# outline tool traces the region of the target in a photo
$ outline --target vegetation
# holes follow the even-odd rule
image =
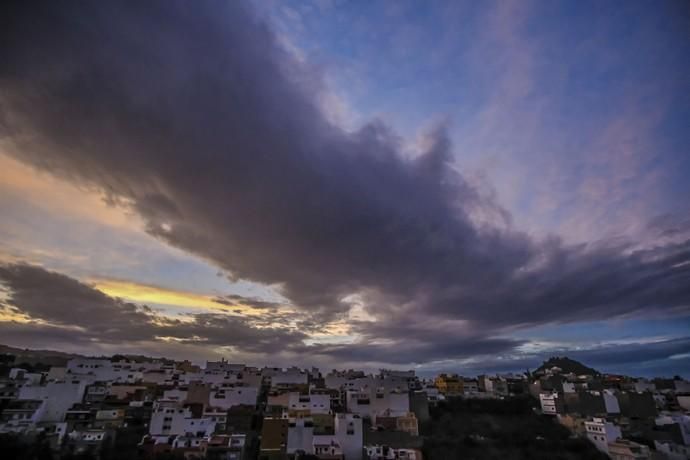
[[[548,416],[538,415],[534,410],[534,401],[526,396],[501,400],[453,399],[440,403],[430,411],[431,419],[422,426],[422,433],[425,437],[423,452],[426,460],[487,460],[500,459],[551,460],[608,459],[606,455],[602,454],[587,440],[573,437],[569,431]]]
[[[9,374],[12,368],[20,368],[25,370],[30,373],[35,373],[48,372],[52,366],[49,364],[38,362],[31,363],[27,362],[16,362],[13,355],[4,354],[0,356],[0,377],[7,377]]]
[[[0,453],[2,458],[8,460],[12,459],[33,460],[53,460],[52,451],[45,437],[38,437],[32,440],[27,440],[16,435],[4,433],[0,435]]]

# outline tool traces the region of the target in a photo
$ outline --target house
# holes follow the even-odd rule
[[[664,413],[655,419],[655,426],[669,426],[677,425],[677,431],[680,435],[680,440],[686,445],[690,445],[690,416],[688,415],[677,413]]]
[[[687,460],[690,456],[690,446],[687,446],[669,441],[661,441],[655,440],[654,443],[655,450],[665,455],[668,460]]]
[[[92,411],[90,405],[78,403],[73,405],[70,409],[66,411],[64,420],[67,425],[67,432],[78,431],[83,431],[92,426],[95,419],[95,411]]]
[[[137,395],[143,395],[148,391],[149,387],[145,385],[117,384],[113,384],[108,387],[108,391],[107,396],[114,399],[119,400],[128,400],[137,399]]]
[[[44,376],[42,373],[31,373],[26,370],[22,368],[12,368],[9,373],[8,377],[12,380],[18,380],[23,381],[23,384],[30,385],[39,385],[42,383]]]
[[[64,382],[49,382],[45,385],[35,386],[22,386],[19,392],[19,399],[42,400],[45,402],[45,406],[38,421],[43,422],[62,422],[67,411],[76,403],[81,403],[88,383],[87,381],[77,379]]]
[[[655,417],[658,412],[655,399],[651,392],[635,393],[637,392],[623,392],[618,394],[618,399],[620,407],[620,414],[631,418],[644,418]]]
[[[201,452],[205,459],[210,460],[242,460],[244,456],[247,442],[246,435],[242,434],[216,434],[203,439],[201,446]]]
[[[603,390],[602,395],[604,402],[605,409],[607,414],[618,414],[621,412],[619,403],[616,394],[611,390]]]
[[[201,454],[202,443],[205,439],[203,435],[199,434],[187,433],[188,434],[177,435],[173,440],[172,444],[172,448],[173,452],[178,453],[183,453],[186,457],[188,453],[192,452]]]
[[[497,395],[506,396],[510,394],[509,382],[505,378],[497,377],[492,379],[493,392]]]
[[[2,402],[13,400],[18,398],[21,385],[20,383],[10,379],[2,379],[0,382],[0,404],[4,403]]]
[[[43,419],[47,404],[46,401],[38,399],[33,400],[27,399],[9,401],[7,405],[0,415],[0,433],[17,432],[22,432],[26,430],[35,428],[37,424]]]
[[[67,362],[66,378],[76,377],[94,382],[111,382],[134,383],[142,379],[143,374],[134,370],[131,363],[125,362],[114,363],[107,359],[75,358]]]
[[[613,460],[651,460],[651,455],[649,447],[637,443],[626,439],[619,439],[614,442],[608,444],[608,455]]]
[[[149,427],[149,434],[154,435],[182,435],[191,433],[199,436],[210,435],[215,431],[216,423],[209,418],[203,417],[198,418],[194,417],[190,408],[179,404],[173,401],[158,401],[154,404]]]
[[[252,430],[254,425],[255,413],[255,407],[247,405],[240,405],[231,407],[226,413],[226,417],[225,428],[226,432],[232,433],[245,434]]]
[[[396,418],[396,430],[409,433],[415,436],[419,436],[418,422],[417,418],[413,412],[410,412],[407,414]]]
[[[225,431],[228,412],[226,410],[215,408],[209,406],[204,409],[203,414],[203,418],[208,419],[215,423],[216,427],[216,431]]]
[[[602,452],[608,454],[608,447],[609,443],[615,442],[618,438],[622,438],[622,436],[620,428],[605,419],[596,417],[591,420],[585,422],[585,427],[587,438]]]
[[[344,456],[348,460],[361,460],[362,456],[363,442],[363,426],[361,417],[355,414],[339,413],[335,415],[335,435],[338,440]]]
[[[487,375],[479,375],[477,380],[478,382],[479,390],[483,392],[492,393],[493,391],[493,382],[491,378]]]
[[[421,452],[415,449],[401,448],[396,449],[383,445],[367,445],[365,449],[368,460],[422,460]]]
[[[290,416],[300,415],[327,414],[331,412],[331,396],[328,394],[301,394],[297,392],[289,392],[288,397],[287,406]]]
[[[427,395],[422,391],[417,390],[413,392],[409,395],[410,401],[410,409],[415,415],[418,420],[423,422],[428,420],[430,418],[429,407],[429,403]]]
[[[321,460],[344,460],[343,451],[337,438],[332,435],[314,435],[311,453]]]
[[[377,416],[385,412],[390,416],[398,417],[407,414],[410,410],[410,399],[408,391],[392,390],[388,390],[382,387],[376,388],[366,387],[356,390],[348,390],[346,393],[346,405],[348,412],[372,419],[374,423]]]
[[[290,455],[300,452],[312,452],[314,432],[314,424],[312,418],[290,418],[288,424],[288,430],[286,452]]]
[[[226,372],[237,373],[241,372],[246,368],[246,364],[239,364],[231,363],[227,362],[223,357],[220,361],[207,361],[205,368],[205,371],[210,372]]]
[[[103,429],[116,429],[121,427],[124,425],[125,417],[125,409],[107,409],[105,410],[100,410],[96,411],[95,416],[94,426]]]
[[[641,393],[646,391],[653,392],[656,390],[656,385],[652,382],[646,379],[639,379],[633,383],[633,390],[636,392]]]
[[[563,398],[560,397],[558,393],[552,392],[543,392],[539,394],[540,405],[542,413],[548,415],[555,415],[564,413],[564,407]]]
[[[462,393],[466,395],[471,395],[475,394],[479,392],[479,385],[477,380],[475,379],[463,379],[463,386]]]
[[[216,408],[227,410],[234,406],[243,405],[248,405],[255,406],[257,402],[259,392],[259,388],[230,384],[225,384],[215,389],[211,390],[209,398],[209,405]]]
[[[376,416],[375,423],[376,426],[390,431],[400,431],[409,433],[415,436],[418,436],[418,421],[414,413],[410,412],[404,415],[391,415],[389,410],[384,412]]]
[[[99,429],[85,429],[87,430],[75,431],[68,433],[66,449],[73,454],[78,455],[86,455],[90,454],[99,458],[99,454],[103,447],[112,443],[114,438],[112,434],[109,430]]]
[[[85,395],[84,396],[84,402],[91,403],[98,403],[102,402],[107,398],[109,390],[109,384],[106,382],[97,382],[87,386]]]
[[[287,385],[304,384],[304,385],[308,384],[308,374],[304,371],[296,367],[291,367],[287,369],[265,368],[262,371],[261,375],[269,380],[271,387],[279,387]]]
[[[455,396],[462,395],[464,390],[464,380],[456,374],[451,375],[443,373],[436,377],[434,383],[439,392],[445,396]]]
[[[434,405],[440,401],[444,400],[445,398],[438,388],[434,386],[426,386],[420,391],[425,394],[429,405]]]
[[[684,410],[689,411],[690,411],[690,395],[675,395],[678,406]]]
[[[266,460],[285,459],[287,454],[288,428],[289,423],[288,419],[269,417],[264,418],[261,434],[260,453],[259,460]]]

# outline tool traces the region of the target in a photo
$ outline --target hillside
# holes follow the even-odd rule
[[[87,356],[79,354],[68,353],[54,350],[40,350],[24,349],[0,344],[0,354],[7,354],[15,356],[14,363],[43,364],[53,366],[65,366],[68,361],[73,358],[81,358],[88,357],[110,359],[120,360],[121,359],[126,359],[137,362],[149,362],[157,360],[170,363],[175,363],[173,359],[162,357],[151,357],[143,355],[123,354],[118,354],[111,356],[104,355],[92,356]]]
[[[18,364],[21,363],[35,364],[40,363],[53,366],[63,366],[71,359],[77,357],[82,357],[82,355],[68,353],[52,350],[35,350],[18,348],[0,344],[0,354],[7,354],[15,356],[14,362]]]
[[[598,375],[601,373],[577,361],[564,356],[565,357],[551,357],[535,370],[536,374],[544,373],[553,367],[557,367],[561,369],[564,374],[572,373],[578,375]]]

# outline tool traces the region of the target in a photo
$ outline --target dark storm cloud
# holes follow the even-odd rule
[[[522,372],[528,369],[534,370],[550,357],[555,356],[567,356],[583,363],[603,373],[624,373],[636,376],[671,376],[679,373],[686,377],[690,376],[688,372],[690,360],[690,337],[681,337],[650,342],[637,342],[604,344],[594,348],[577,350],[573,346],[559,349],[549,350],[527,355],[508,355],[501,357],[487,357],[482,360],[467,365],[465,372],[470,375],[497,372]],[[452,366],[448,370],[457,370],[457,366]]]
[[[483,356],[514,351],[523,342],[510,339],[487,338],[482,336],[463,338],[437,336],[435,339],[422,342],[418,342],[414,340],[389,344],[363,343],[301,346],[297,345],[291,347],[291,351],[313,355],[322,355],[343,362],[373,362],[406,365],[413,363],[418,363],[422,364],[441,359],[454,360],[468,358],[474,356]]]
[[[250,298],[243,296],[232,294],[230,295],[218,296],[213,298],[213,301],[222,305],[233,306],[242,305],[257,309],[268,310],[273,310],[278,309],[284,306],[284,304],[262,300],[254,298]]]
[[[653,363],[671,359],[670,364],[681,355],[690,355],[690,337],[681,337],[673,339],[636,343],[614,344],[590,350],[568,352],[569,356],[587,363],[591,363],[605,369],[615,366],[624,368],[631,364]]]
[[[120,340],[128,340],[137,339],[146,334],[147,326],[154,318],[150,311],[127,302],[112,298],[74,279],[59,273],[48,271],[40,267],[26,264],[0,265],[0,285],[5,287],[9,294],[8,302],[11,307],[35,319],[39,319],[55,325],[71,327],[76,326],[85,329],[91,337],[114,337]]]
[[[299,343],[306,336],[287,328],[268,325],[258,328],[246,318],[217,314],[196,314],[179,320],[157,314],[146,306],[140,306],[111,297],[70,277],[32,265],[20,264],[0,265],[0,286],[7,292],[6,311],[23,314],[29,317],[29,322],[0,322],[3,340],[40,343],[63,344],[87,344],[96,342],[118,344],[134,341],[152,341],[170,339],[180,342],[220,346],[233,346],[242,351],[257,352],[269,352],[281,347]]]
[[[687,240],[640,252],[622,244],[566,247],[555,239],[539,243],[505,225],[479,224],[473,216],[491,213],[508,222],[507,213],[478,194],[451,165],[451,144],[442,126],[429,134],[423,153],[404,158],[396,135],[376,121],[351,134],[329,123],[318,107],[315,92],[321,91],[320,80],[278,47],[270,31],[240,2],[18,2],[3,3],[0,39],[0,135],[10,153],[26,163],[103,191],[112,202],[131,207],[145,219],[150,235],[209,260],[235,276],[282,287],[284,295],[297,307],[328,320],[350,309],[343,297],[357,292],[365,307],[387,326],[359,323],[354,330],[371,340],[375,331],[394,342],[404,340],[403,327],[425,319],[439,322],[460,318],[479,331],[465,336],[479,340],[494,330],[514,325],[602,318],[651,310],[688,311],[690,301],[690,253]],[[425,359],[447,352],[438,336],[415,332]],[[489,348],[512,345],[487,339]],[[341,353],[332,346],[326,353]]]

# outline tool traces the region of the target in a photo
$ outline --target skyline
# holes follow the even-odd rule
[[[0,38],[0,187],[0,293],[2,342],[11,346],[57,349],[85,354],[140,353],[195,359],[221,357],[261,364],[292,363],[325,367],[414,368],[421,372],[467,369],[471,372],[525,370],[552,355],[566,355],[596,368],[642,376],[690,374],[690,154],[690,41],[687,37],[690,15],[683,2],[645,3],[376,3],[308,1],[217,4],[144,3],[8,5]]]

